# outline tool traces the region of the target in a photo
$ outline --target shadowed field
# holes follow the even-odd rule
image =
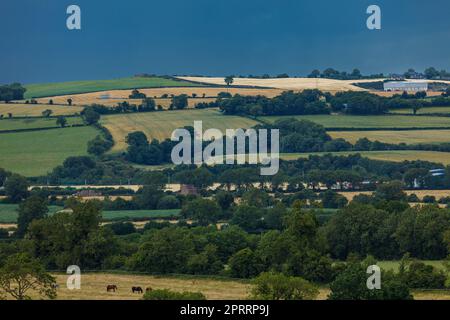
[[[14,116],[27,117],[31,117],[42,116],[42,112],[46,110],[52,110],[52,116],[67,115],[71,115],[82,112],[83,108],[78,106],[63,106],[57,105],[39,104],[21,104],[11,103],[7,104],[1,103],[0,106],[0,114],[3,114],[5,118],[9,112]],[[62,103],[67,105],[67,100]],[[45,103],[49,102],[46,99]]]
[[[342,138],[353,144],[358,140],[362,138],[366,138],[372,141],[378,141],[386,143],[397,144],[404,143],[408,144],[431,143],[443,143],[450,142],[450,130],[407,130],[403,131],[339,131],[327,132],[333,139]]]
[[[217,96],[220,92],[228,92],[233,95],[235,94],[246,95],[263,95],[269,97],[273,97],[281,94],[284,90],[274,89],[241,88],[196,87],[170,87],[166,88],[150,88],[138,89],[148,97],[156,99],[156,103],[164,106],[170,103],[170,99],[171,95],[178,95],[185,94],[189,96],[191,105],[203,101],[207,102],[214,101]],[[131,104],[137,104],[141,103],[141,99],[129,99],[132,89],[126,90],[110,90],[104,91],[62,95],[54,97],[43,97],[36,100],[40,103],[47,103],[51,99],[58,104],[67,104],[67,99],[72,99],[74,105],[87,105],[95,103],[111,106],[121,102],[126,101]],[[169,97],[164,99],[164,94]]]
[[[33,84],[25,85],[26,90],[25,95],[25,99],[63,95],[81,93],[110,90],[142,88],[161,87],[187,87],[195,85],[189,82],[159,77],[132,77],[109,80],[93,80],[81,81],[61,82],[55,83]]]
[[[24,119],[24,118],[17,119],[11,118],[13,119],[6,119],[0,120],[0,131],[11,130],[33,129],[40,128],[49,128],[60,127],[56,124],[57,118],[28,118]],[[66,126],[79,125],[83,124],[82,118],[78,117],[66,117],[67,122]]]

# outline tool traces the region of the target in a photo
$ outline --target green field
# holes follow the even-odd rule
[[[6,119],[0,120],[0,131],[11,130],[31,129],[42,128],[59,127],[56,123],[57,118],[38,118],[16,119]],[[82,124],[83,122],[80,117],[66,117],[68,127],[75,124]]]
[[[174,209],[172,210],[131,210],[109,211],[103,211],[102,215],[104,220],[110,221],[113,220],[129,219],[132,220],[142,220],[160,218],[165,218],[169,217],[176,216],[180,213],[180,209]]]
[[[17,221],[18,214],[17,210],[18,206],[17,204],[0,204],[0,223],[16,223]],[[49,214],[52,214],[58,211],[62,210],[62,207],[54,206],[49,206]]]
[[[58,165],[62,164],[67,157],[85,155],[87,154],[87,142],[98,135],[98,131],[92,127],[74,127],[72,128],[54,129],[50,130],[31,132],[6,133],[0,134],[0,148],[1,152],[0,161],[0,167],[29,177],[44,175]]]
[[[327,133],[333,138],[342,138],[353,144],[360,138],[366,138],[372,141],[378,141],[386,143],[397,144],[404,143],[408,144],[431,143],[431,144],[438,143],[445,143],[450,142],[450,130],[405,130],[401,131],[332,131]]]
[[[420,116],[420,117],[396,115],[368,116],[331,115],[306,115],[304,116],[274,116],[260,117],[261,120],[269,122],[273,122],[279,119],[293,118],[298,119],[303,119],[312,121],[322,125],[327,128],[423,128],[438,127],[450,128],[450,117],[444,117]]]
[[[101,118],[101,124],[107,128],[113,136],[115,143],[112,151],[124,151],[127,147],[125,140],[126,136],[131,132],[136,131],[140,131],[144,132],[149,140],[154,139],[163,140],[171,137],[172,132],[176,129],[194,125],[194,121],[203,121],[203,130],[210,128],[215,128],[220,129],[225,134],[224,130],[229,129],[248,128],[257,124],[257,122],[247,118],[236,116],[225,116],[216,110],[206,109],[208,110],[185,110],[127,114],[113,115],[105,116]]]
[[[320,155],[330,154],[343,156],[347,156],[353,154],[361,154],[361,156],[376,160],[391,161],[395,162],[410,161],[420,160],[438,163],[441,163],[445,165],[450,165],[450,153],[442,152],[426,151],[404,150],[398,151],[378,151],[356,152],[342,152],[320,153],[304,153],[282,154],[280,155],[281,159],[288,160],[295,160],[301,158],[306,158],[312,155]]]
[[[93,92],[100,91],[125,89],[163,87],[175,87],[198,86],[200,85],[189,82],[157,77],[132,77],[128,78],[124,78],[111,80],[97,80],[79,81],[39,84],[33,84],[25,85],[26,90],[25,99],[33,98],[46,97],[61,95]]]
[[[103,211],[102,216],[103,216],[103,220],[108,221],[125,219],[136,220],[143,220],[159,218],[165,218],[179,215],[180,209],[175,209],[173,210],[132,210],[110,211]],[[0,204],[0,223],[16,223],[18,215],[17,211],[18,205],[16,204]],[[49,215],[53,214],[63,209],[62,207],[54,206],[49,206]]]
[[[417,111],[417,114],[432,114],[437,113],[446,114],[450,114],[450,106],[445,106],[441,107],[428,107],[422,108]],[[409,114],[413,114],[413,113],[412,109],[391,109],[390,112],[394,113]]]

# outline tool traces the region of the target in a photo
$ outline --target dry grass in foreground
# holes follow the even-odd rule
[[[145,290],[146,286],[155,289],[168,289],[176,291],[193,291],[202,292],[208,299],[217,300],[237,299],[239,300],[247,298],[249,293],[250,285],[243,282],[231,280],[217,280],[197,278],[159,277],[144,275],[134,275],[116,274],[97,273],[93,274],[83,274],[81,280],[81,290],[67,290],[66,285],[67,275],[56,275],[59,286],[58,293],[58,299],[65,300],[136,300],[143,297],[139,294],[134,294],[130,291],[132,286],[140,286]],[[110,284],[116,284],[119,290],[115,292],[106,292],[106,286]]]
[[[235,280],[220,280],[187,276],[183,277],[158,277],[146,275],[116,274],[98,273],[82,274],[80,290],[70,290],[66,288],[67,275],[63,274],[57,274],[55,276],[60,287],[57,291],[57,300],[138,300],[142,298],[142,294],[134,294],[130,291],[132,286],[141,286],[145,292],[145,287],[151,287],[154,289],[167,289],[180,292],[184,291],[201,292],[206,296],[208,300],[247,300],[252,286],[247,282]],[[450,291],[446,290],[415,290],[413,293],[415,300],[450,300]],[[330,292],[329,288],[320,286],[317,300],[326,300]],[[115,292],[106,292],[106,286],[109,284],[115,284],[119,289]]]

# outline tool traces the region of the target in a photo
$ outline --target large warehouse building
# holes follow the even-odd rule
[[[403,91],[412,92],[427,91],[428,89],[428,83],[426,82],[419,82],[399,81],[393,81],[389,82],[385,82],[384,85],[384,91]]]

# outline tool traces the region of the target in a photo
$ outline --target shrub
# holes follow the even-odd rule
[[[299,277],[290,277],[280,273],[261,273],[253,282],[254,286],[251,292],[251,298],[263,300],[312,300],[316,298],[319,292],[316,287],[309,282]]]
[[[433,266],[424,264],[423,262],[414,261],[410,264],[408,269],[401,275],[410,288],[419,289],[440,289],[445,287],[446,275],[441,271],[436,270]]]
[[[200,292],[176,292],[165,289],[161,289],[157,290],[152,290],[145,293],[143,297],[144,300],[206,300],[206,297]]]

